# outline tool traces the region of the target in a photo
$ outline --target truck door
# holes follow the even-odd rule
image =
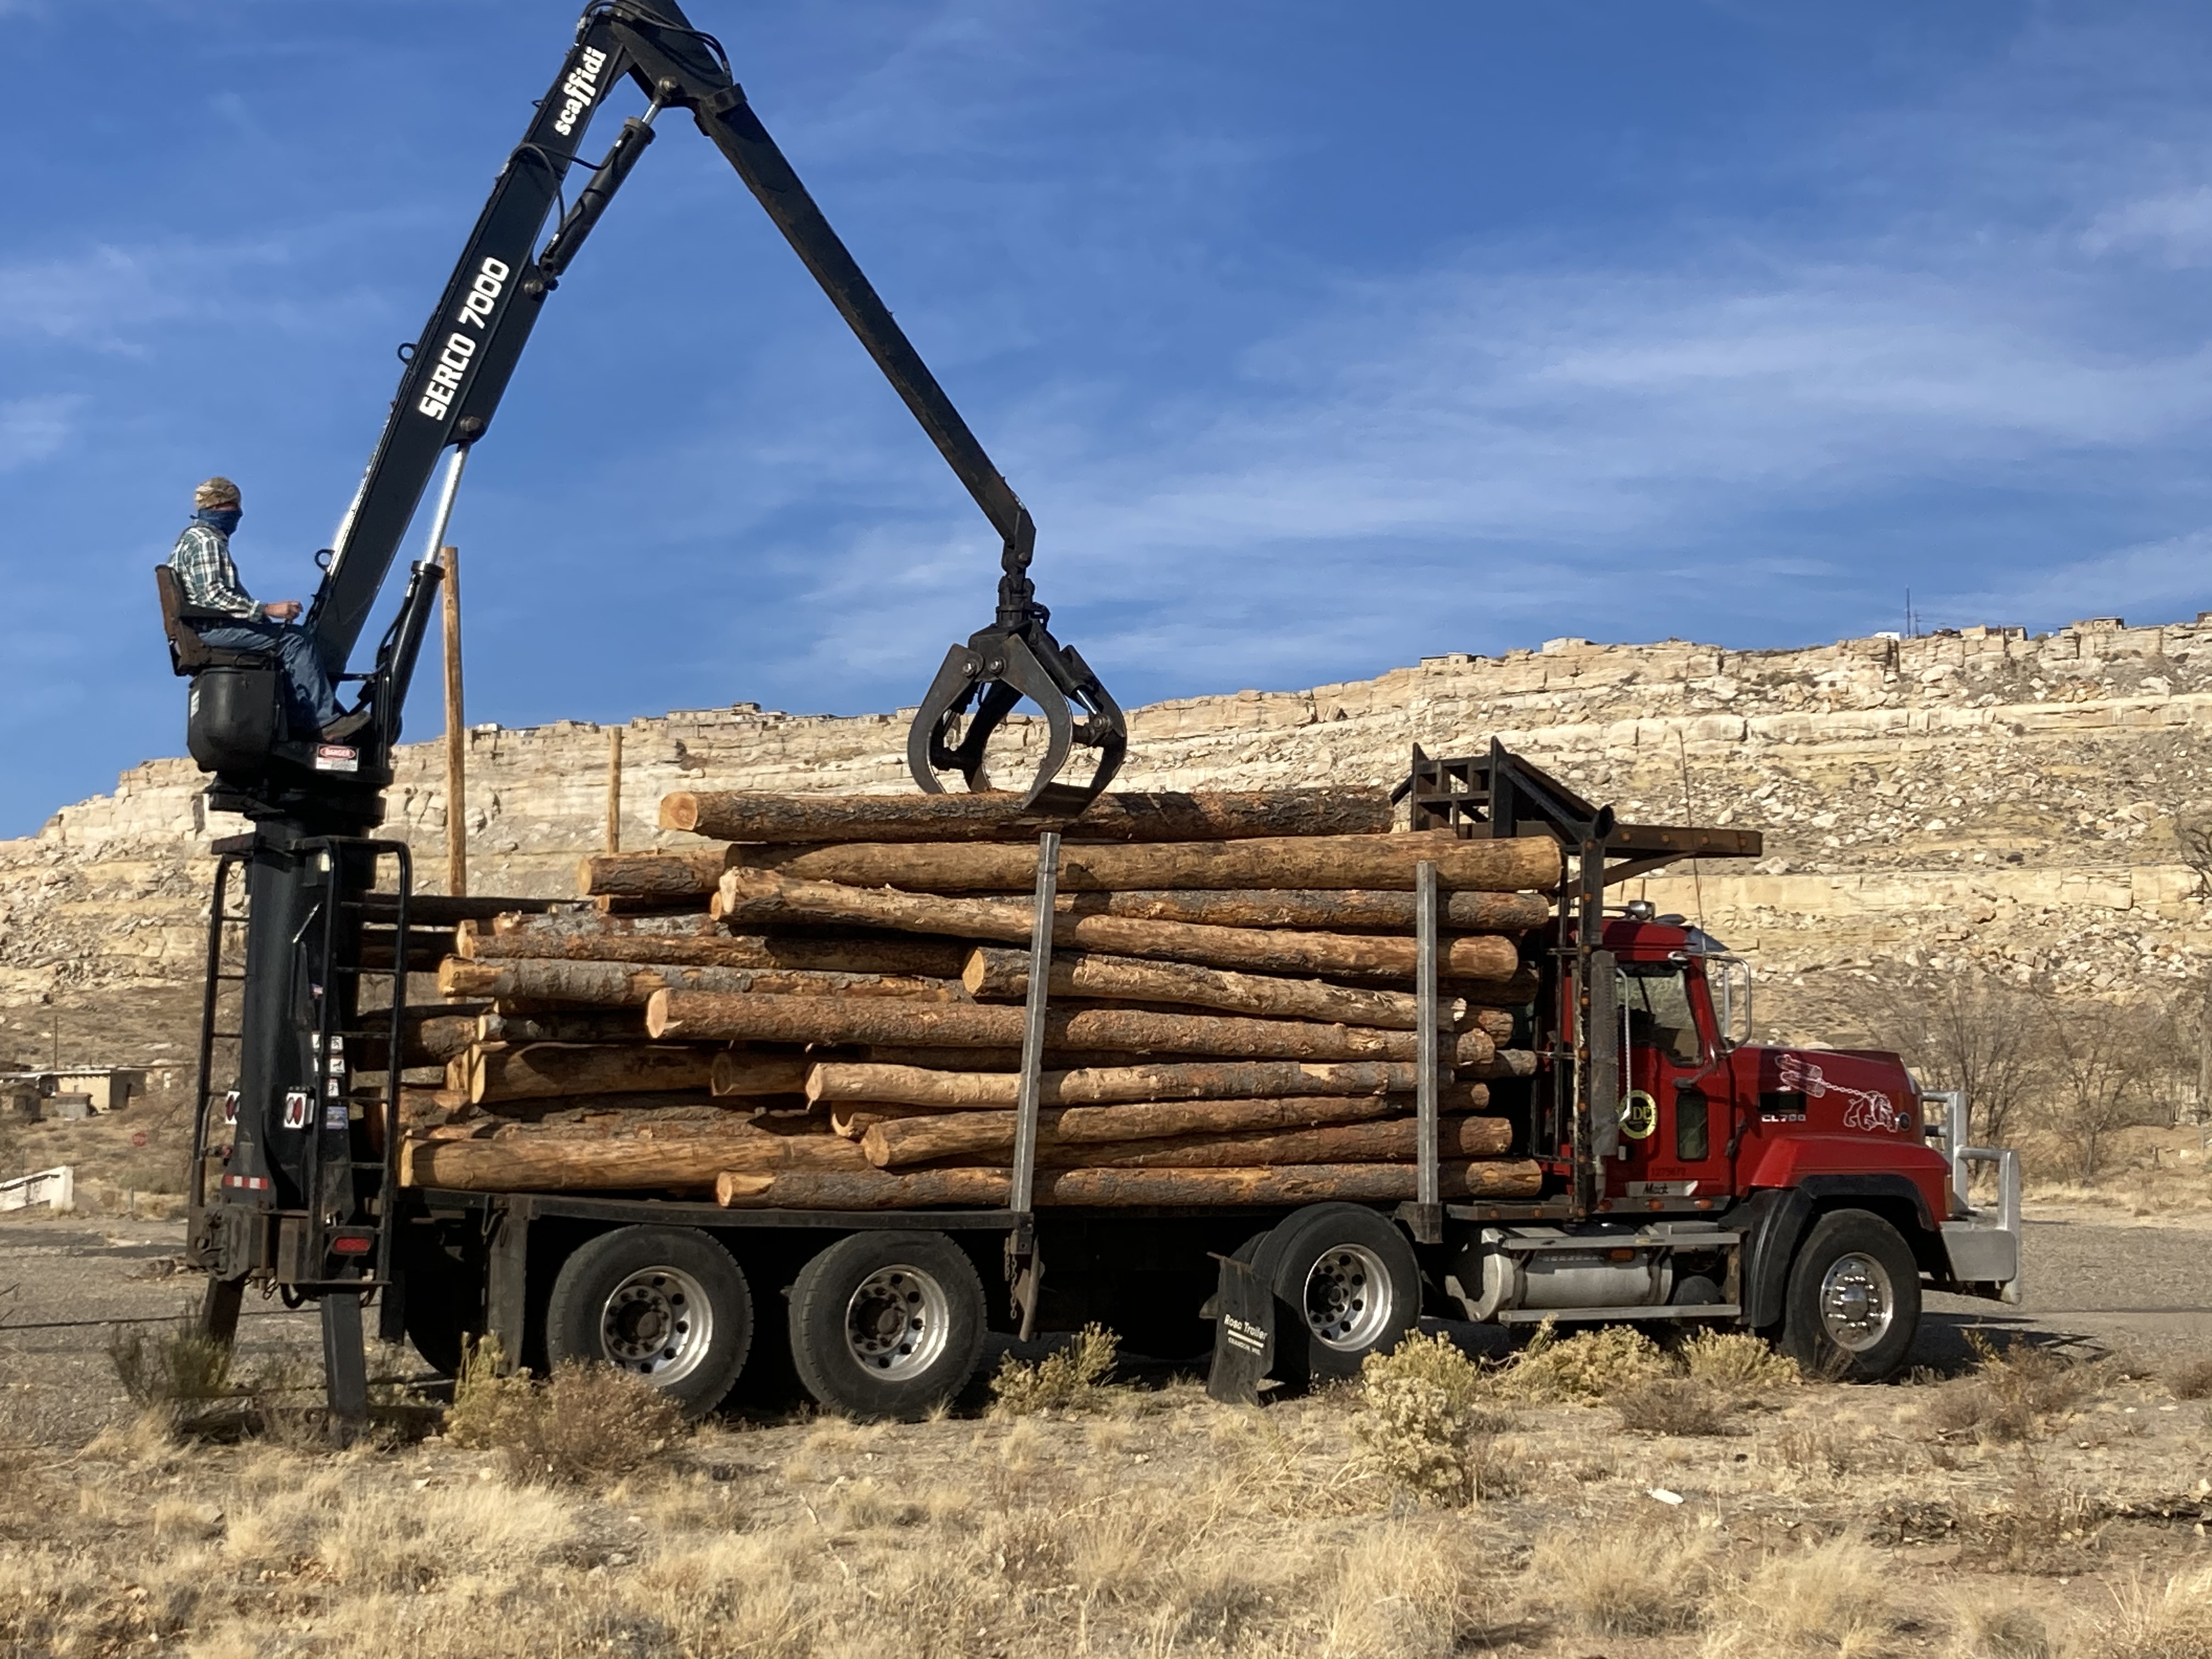
[[[1620,994],[1628,1045],[1626,1089],[1620,1116],[1620,1152],[1607,1169],[1607,1194],[1624,1207],[1641,1208],[1652,1200],[1722,1197],[1730,1190],[1726,1154],[1732,1124],[1732,1091],[1701,976],[1683,959],[1620,963]]]

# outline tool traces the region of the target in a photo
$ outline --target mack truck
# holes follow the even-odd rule
[[[1443,1202],[1438,1180],[1438,909],[1433,864],[1417,892],[1421,1017],[1419,1177],[1409,1201],[1085,1212],[1031,1204],[1057,830],[1042,835],[1011,1199],[1002,1208],[896,1211],[734,1210],[668,1197],[437,1191],[400,1182],[402,1026],[414,929],[495,914],[501,902],[415,892],[408,844],[376,833],[465,463],[487,434],[528,338],[667,111],[682,111],[738,173],[972,496],[1002,545],[995,616],[944,659],[907,735],[915,786],[984,787],[986,745],[1023,698],[1043,714],[1044,755],[1021,809],[1073,826],[1115,775],[1127,747],[1122,713],[1079,653],[1054,636],[1030,575],[1036,526],[765,129],[718,42],[669,0],[592,0],[418,336],[303,624],[364,720],[343,744],[290,729],[270,654],[210,647],[172,570],[156,572],[173,669],[190,683],[187,746],[211,779],[207,801],[251,826],[215,845],[186,1258],[208,1276],[204,1330],[228,1341],[249,1290],[319,1307],[332,1419],[357,1424],[368,1412],[363,1313],[449,1371],[470,1338],[490,1334],[516,1363],[593,1360],[626,1367],[701,1413],[785,1368],[822,1403],[863,1416],[907,1417],[934,1408],[970,1377],[987,1334],[1101,1319],[1139,1351],[1175,1357],[1212,1343],[1214,1386],[1225,1398],[1352,1372],[1426,1313],[1509,1325],[1610,1321],[1734,1325],[1769,1335],[1808,1365],[1843,1376],[1881,1377],[1906,1356],[1926,1288],[2003,1298],[2019,1294],[2018,1167],[2010,1152],[1966,1146],[1965,1103],[1923,1093],[1894,1055],[1753,1044],[1748,969],[1699,928],[1610,898],[1626,880],[1681,858],[1756,856],[1753,831],[1629,824],[1500,745],[1453,761],[1415,754],[1401,793],[1413,829],[1556,839],[1568,872],[1552,922],[1522,946],[1534,988],[1513,1042],[1534,1065],[1491,1097],[1544,1186],[1526,1201]],[[351,659],[426,497],[425,548],[366,667]],[[594,114],[626,85],[644,100],[571,198],[567,184]],[[1994,1165],[1996,1206],[1972,1206],[1970,1173]],[[1060,779],[1077,745],[1093,752],[1086,782]]]

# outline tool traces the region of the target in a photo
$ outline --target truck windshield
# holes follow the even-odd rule
[[[1625,963],[1620,966],[1621,1003],[1626,1012],[1630,1043],[1658,1048],[1678,1064],[1694,1064],[1702,1059],[1702,1044],[1688,994],[1686,966],[1679,963]]]

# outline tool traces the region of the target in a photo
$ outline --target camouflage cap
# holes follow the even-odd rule
[[[206,508],[240,505],[241,498],[238,486],[229,479],[219,476],[210,477],[196,486],[194,492],[194,503],[197,507]]]

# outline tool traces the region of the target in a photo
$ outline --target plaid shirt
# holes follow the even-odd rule
[[[176,571],[188,605],[225,613],[247,620],[262,620],[264,610],[243,590],[228,549],[228,538],[206,525],[195,523],[187,526],[179,538],[169,562]]]

